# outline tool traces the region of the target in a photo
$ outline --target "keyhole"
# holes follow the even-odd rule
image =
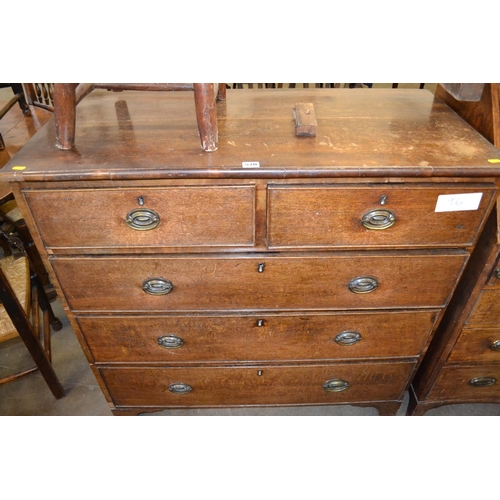
[[[259,263],[258,266],[258,272],[260,273],[264,272],[264,270],[265,264],[263,263]]]
[[[387,196],[386,195],[382,195],[384,196],[381,196],[380,201],[380,205],[385,205],[387,200]]]
[[[144,198],[141,196],[139,196],[137,202],[138,200],[138,204],[141,206],[145,205],[144,204]]]
[[[258,319],[257,324],[258,327],[263,327],[264,325],[264,320],[262,319]]]
[[[258,376],[262,376],[263,375],[263,371],[262,370],[258,370],[257,373]]]

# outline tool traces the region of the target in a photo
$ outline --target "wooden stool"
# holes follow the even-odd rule
[[[130,90],[155,91],[179,91],[194,90],[196,115],[202,150],[210,152],[217,150],[218,142],[217,114],[215,105],[217,100],[225,100],[226,88],[225,84],[204,83],[184,84],[114,84],[110,83],[98,84],[87,84],[59,83],[54,85],[54,110],[56,133],[56,146],[63,150],[69,150],[74,146],[75,140],[76,114],[76,104],[95,88],[105,89],[117,91]]]

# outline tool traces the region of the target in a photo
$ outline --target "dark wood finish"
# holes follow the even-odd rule
[[[192,98],[186,92],[114,93],[97,89],[77,106],[78,148],[66,151],[54,149],[54,127],[50,124],[28,143],[15,161],[26,169],[14,172],[8,164],[3,175],[11,184],[29,227],[56,284],[71,323],[101,387],[115,413],[128,414],[171,407],[318,404],[356,404],[376,406],[382,414],[395,414],[417,369],[431,345],[463,270],[484,228],[498,192],[500,165],[487,160],[500,157],[500,152],[429,92],[364,89],[331,91],[327,89],[239,91],[228,94],[217,118],[221,137],[217,150],[209,155],[200,153],[198,129]],[[483,192],[479,210],[435,213],[438,195]],[[297,137],[291,112],[297,102],[312,102],[319,126],[317,137]],[[139,206],[159,212],[160,225],[147,231],[131,230],[124,221],[128,213]],[[384,231],[364,229],[361,220],[366,211],[381,207],[395,211],[396,224]],[[144,281],[155,278],[170,280],[173,288],[167,295],[154,296],[143,291]],[[326,377],[350,377],[353,386],[342,392],[326,393],[322,387]],[[353,346],[339,346],[333,339],[344,328],[360,329],[363,339]],[[378,279],[378,287],[372,293],[353,293],[348,284],[357,277]],[[159,335],[181,335],[185,345],[171,351],[157,345]],[[168,384],[183,381],[198,387],[185,397],[168,393]]]
[[[176,364],[207,362],[228,363],[253,361],[280,362],[300,359],[307,361],[396,357],[415,357],[421,354],[432,331],[439,311],[430,311],[362,313],[350,314],[313,314],[309,313],[281,315],[263,313],[250,315],[158,316],[77,316],[77,321],[97,363],[151,363],[158,362]],[[174,335],[182,339],[183,346],[175,348],[160,347],[157,339],[166,335]],[[344,332],[358,332],[362,339],[351,345],[344,345],[334,340]]]
[[[295,124],[296,128],[296,132],[297,136],[313,137],[317,135],[317,122],[313,103],[297,103],[294,109]]]
[[[111,392],[116,406],[130,406],[183,407],[198,406],[257,405],[300,404],[304,405],[372,401],[399,401],[415,363],[364,363],[362,364],[344,364],[276,367],[267,365],[257,365],[249,367],[135,368],[103,368],[99,370]],[[349,388],[340,392],[329,392],[323,389],[323,384],[330,379],[341,379],[349,382]],[[176,394],[169,391],[170,384],[181,382],[190,385],[193,390],[187,394]]]

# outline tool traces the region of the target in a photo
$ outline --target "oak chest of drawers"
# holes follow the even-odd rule
[[[468,403],[500,403],[500,397],[500,251],[498,205],[491,215],[459,285],[459,290],[453,298],[437,332],[435,340],[411,387],[408,414],[421,415],[430,409],[447,404]]]
[[[227,101],[219,104],[219,150],[213,153],[200,152],[191,96],[184,94],[130,93],[117,95],[95,91],[78,106],[76,146],[70,151],[56,150],[52,122],[39,132],[4,170],[53,277],[73,327],[114,414],[133,414],[171,408],[237,406],[354,404],[377,407],[382,414],[395,414],[438,326],[496,199],[499,167],[487,161],[500,153],[427,91],[317,89],[313,91],[228,91]],[[313,103],[318,121],[317,137],[296,137],[292,110],[297,102]]]

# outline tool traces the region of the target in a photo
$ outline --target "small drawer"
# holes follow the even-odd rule
[[[351,402],[386,401],[395,401],[400,399],[415,365],[411,363],[368,363],[364,364],[342,364],[298,366],[277,366],[259,365],[249,367],[138,368],[103,368],[99,370],[116,406],[143,406],[172,407],[307,404],[331,404]]]
[[[450,366],[443,369],[427,399],[431,401],[459,400],[466,401],[486,401],[500,398],[500,364],[484,364],[484,365],[465,367],[456,367]]]
[[[439,252],[419,252],[405,255],[364,252],[358,255],[347,253],[343,254],[301,255],[283,257],[264,255],[220,257],[196,256],[187,258],[174,256],[142,257],[56,257],[52,259],[53,267],[70,306],[75,311],[160,311],[219,310],[290,310],[361,309],[415,307],[440,307],[446,304],[468,256],[464,250],[450,250]]]
[[[449,357],[449,362],[500,362],[500,330],[498,327],[494,329],[464,329],[461,334]]]
[[[377,247],[421,247],[468,246],[474,243],[481,225],[496,193],[496,188],[490,185],[472,186],[449,185],[413,186],[369,185],[365,187],[311,186],[285,186],[273,185],[268,187],[268,239],[270,248]],[[450,203],[454,201],[460,203],[460,194],[483,193],[477,210],[435,212],[439,195],[450,195]]]
[[[352,359],[384,357],[415,357],[420,354],[433,328],[438,312],[433,311],[348,314],[316,314],[229,316],[133,316],[120,317],[92,316],[77,316],[77,320],[96,363],[114,362],[145,363],[157,362],[172,363],[274,361]]]
[[[25,196],[46,247],[51,248],[95,248],[148,247],[248,246],[254,245],[254,218],[255,198],[253,185],[235,186],[175,186],[164,188],[98,189],[26,191]]]
[[[500,317],[500,289],[487,289],[482,291],[466,324],[468,329],[473,329],[494,328],[498,326]]]

